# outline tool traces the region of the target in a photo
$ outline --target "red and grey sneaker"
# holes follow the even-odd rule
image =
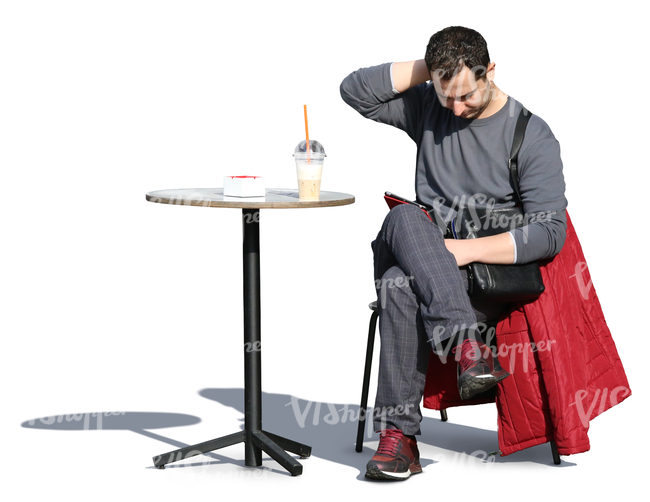
[[[422,469],[419,459],[419,453],[416,440],[403,435],[402,431],[395,429],[381,430],[379,446],[375,454],[367,465],[367,471],[365,475],[367,478],[387,480],[405,480],[412,474],[422,473]]]
[[[460,356],[457,352],[457,347],[454,348],[458,362],[458,389],[462,400],[466,400],[495,386],[496,384],[510,375],[507,371],[500,369],[495,370],[493,356],[491,350],[484,344],[473,339],[465,339],[460,347]]]

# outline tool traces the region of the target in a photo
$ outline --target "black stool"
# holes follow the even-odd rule
[[[355,450],[362,453],[363,445],[363,435],[367,412],[367,405],[373,353],[374,347],[374,342],[376,330],[376,326],[379,314],[377,302],[375,301],[368,305],[372,312],[370,320],[366,354],[362,392],[361,401],[359,411],[359,420]],[[551,440],[550,444],[554,463],[557,465],[561,463],[555,442]],[[445,423],[448,419],[446,409],[440,410],[441,421]]]

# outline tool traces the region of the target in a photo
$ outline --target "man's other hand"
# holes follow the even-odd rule
[[[514,247],[511,236],[506,232],[498,235],[473,239],[458,240],[454,239],[445,239],[445,243],[447,250],[453,254],[459,267],[474,262],[493,264],[512,264],[514,260]]]

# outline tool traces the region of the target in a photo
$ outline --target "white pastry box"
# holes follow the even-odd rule
[[[265,197],[265,187],[264,178],[260,176],[224,176],[223,188],[224,196],[243,197]]]

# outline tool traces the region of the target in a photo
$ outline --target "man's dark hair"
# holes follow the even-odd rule
[[[486,41],[477,31],[459,26],[451,26],[436,33],[431,37],[426,50],[425,62],[430,73],[436,70],[441,80],[448,81],[465,66],[472,70],[476,79],[485,79],[488,65],[490,60]]]

